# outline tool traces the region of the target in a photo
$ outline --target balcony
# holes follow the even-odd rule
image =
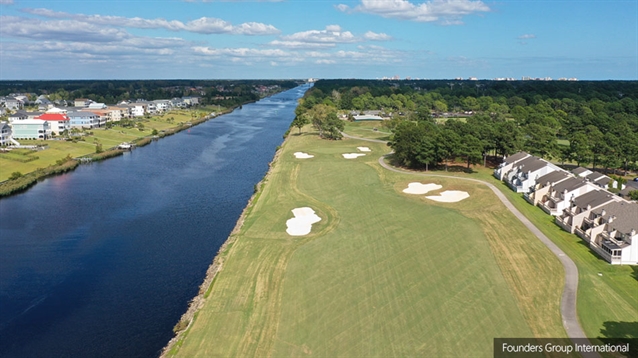
[[[564,230],[571,233],[572,232],[572,228],[570,223],[568,223],[572,220],[568,220],[572,217],[565,217],[565,218],[557,216],[555,219],[555,223]]]

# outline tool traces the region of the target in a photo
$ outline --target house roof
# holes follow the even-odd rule
[[[526,158],[521,161],[516,163],[516,165],[519,169],[519,171],[524,172],[533,172],[542,168],[549,165],[549,163],[537,157],[532,156]]]
[[[601,190],[594,190],[574,198],[573,203],[576,206],[582,209],[586,209],[588,205],[592,208],[595,208],[605,203],[609,202],[614,201],[614,197],[611,193]]]
[[[504,159],[504,162],[510,164],[525,158],[529,156],[529,154],[525,152],[518,152],[518,153],[511,155]]]
[[[600,173],[596,172],[592,172],[592,173],[586,176],[585,178],[586,178],[593,182],[596,181],[597,181],[605,177],[607,177],[606,176]]]
[[[581,178],[577,178],[573,177],[572,178],[568,178],[568,179],[558,183],[557,184],[553,186],[553,190],[557,193],[562,193],[566,190],[569,192],[581,187],[587,185],[587,182]]]
[[[561,181],[570,177],[568,173],[561,170],[557,170],[559,171],[553,171],[547,174],[540,177],[536,180],[536,183],[545,185],[547,184],[551,185]]]
[[[585,172],[590,171],[589,169],[582,167],[578,167],[574,169],[571,172],[576,175],[579,175]]]
[[[96,116],[96,114],[92,112],[88,111],[73,111],[75,112],[70,112],[67,114],[69,118],[70,117],[92,117]]]
[[[45,113],[33,119],[39,120],[56,121],[68,121],[69,117],[65,114],[61,113]]]
[[[593,211],[593,212],[600,216],[605,209],[605,215],[603,215],[603,219],[607,222],[609,217],[615,217],[612,223],[608,223],[608,229],[617,230],[623,233],[628,233],[632,230],[638,231],[638,204],[629,202],[624,200],[607,204]]]
[[[27,111],[19,110],[14,113],[9,115],[9,117],[13,118],[20,117],[28,117],[28,114],[25,112]]]
[[[34,124],[40,125],[44,125],[42,124],[49,122],[45,120],[31,119],[25,119],[27,120],[22,120],[18,122],[14,122],[13,125],[13,126],[18,125],[25,125],[23,124],[30,125],[36,125]]]

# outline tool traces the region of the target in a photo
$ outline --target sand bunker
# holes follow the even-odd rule
[[[286,232],[292,236],[303,236],[308,234],[311,232],[312,224],[319,222],[322,219],[316,215],[314,210],[308,207],[294,208],[292,212],[295,217],[290,219],[286,221],[287,228]]]
[[[441,192],[439,196],[426,196],[426,198],[436,201],[441,202],[447,202],[449,203],[454,202],[458,202],[467,198],[470,196],[467,192],[450,190],[451,191],[445,191]]]
[[[354,159],[360,156],[365,156],[365,154],[359,153],[346,153],[342,154],[345,159]]]
[[[364,152],[371,152],[371,149],[368,147],[357,147],[358,150]]]
[[[309,155],[308,153],[300,152],[295,152],[294,154],[297,159],[305,159],[312,158],[315,156],[313,155]]]
[[[424,194],[430,191],[441,189],[442,187],[441,185],[433,184],[432,183],[424,184],[417,182],[413,182],[408,184],[408,188],[404,189],[403,192],[409,194],[414,194],[419,195]]]

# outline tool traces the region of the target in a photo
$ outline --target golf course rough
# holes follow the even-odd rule
[[[565,337],[559,314],[562,273],[559,261],[512,216],[486,188],[448,178],[436,179],[444,189],[467,192],[473,199],[455,203],[437,203],[420,196],[402,194],[402,190],[419,178],[387,171],[378,165],[376,156],[367,156],[354,161],[340,159],[341,154],[358,144],[356,140],[328,141],[307,135],[289,137],[284,144],[282,154],[272,168],[262,193],[246,217],[235,241],[225,254],[224,266],[216,278],[206,301],[177,349],[170,353],[179,356],[389,356],[492,356],[492,338],[497,337]],[[286,223],[291,217],[290,208],[311,208],[321,220],[313,224],[309,235],[292,237],[286,233]],[[298,161],[292,153],[301,151],[317,154],[314,161]],[[387,149],[384,144],[370,143],[373,152],[384,153]]]

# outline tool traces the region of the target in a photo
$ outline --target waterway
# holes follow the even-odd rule
[[[258,182],[265,174],[284,133],[293,119],[297,101],[309,87],[305,85],[259,101],[116,158],[80,167],[72,173],[49,178],[22,194],[0,200],[0,357],[155,357],[173,336],[172,329],[195,295],[208,267],[220,247],[229,235]]]

